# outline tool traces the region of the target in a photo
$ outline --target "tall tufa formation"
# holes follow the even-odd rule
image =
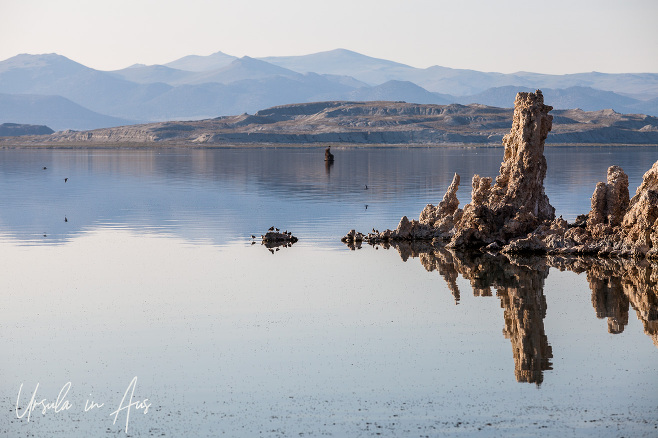
[[[518,93],[515,100],[512,131],[503,138],[504,156],[499,175],[492,190],[492,197],[490,204],[493,210],[502,210],[510,207],[515,211],[523,208],[527,210],[540,221],[555,219],[555,209],[550,205],[549,200],[544,191],[543,183],[546,175],[547,165],[544,153],[544,143],[552,126],[553,117],[548,114],[553,108],[544,104],[544,99],[541,91],[537,89],[536,93]]]
[[[516,237],[522,236],[533,230],[545,220],[554,220],[555,211],[545,193],[543,184],[546,174],[547,166],[544,154],[544,143],[548,134],[552,127],[552,116],[548,114],[552,107],[545,105],[541,91],[538,90],[534,93],[521,92],[517,94],[511,131],[503,138],[504,156],[495,184],[491,186],[492,179],[474,175],[472,182],[472,202],[465,206],[460,222],[455,225],[454,236],[449,245],[453,247],[479,247],[495,242],[503,244]]]

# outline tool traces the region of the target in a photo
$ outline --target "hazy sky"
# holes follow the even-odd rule
[[[162,64],[190,54],[206,55],[219,51],[238,56],[300,55],[341,48],[422,68],[434,65],[509,73],[521,70],[546,73],[603,72],[658,72],[658,0],[455,0],[451,1],[435,0],[184,0],[0,0],[0,61],[20,53],[57,53],[94,68],[102,70],[120,69],[135,63]]]

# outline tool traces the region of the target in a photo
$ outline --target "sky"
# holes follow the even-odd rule
[[[422,68],[434,65],[506,73],[521,71],[556,74],[596,71],[610,73],[633,72],[658,73],[658,0],[553,0],[549,1],[517,0],[323,0],[37,0],[0,0],[0,61],[21,53],[57,53],[94,69],[113,70],[136,64],[163,64],[187,55],[207,55],[219,51],[232,55],[257,57],[301,55],[341,48]]]

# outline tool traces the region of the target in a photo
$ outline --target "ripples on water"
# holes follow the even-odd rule
[[[471,175],[496,176],[502,157],[501,148],[335,148],[336,164],[326,167],[321,148],[76,150],[0,150],[0,256],[3,262],[0,346],[4,352],[0,436],[99,436],[124,430],[109,420],[109,411],[36,414],[30,423],[15,418],[13,407],[20,382],[32,387],[38,381],[44,397],[55,398],[64,382],[72,381],[71,399],[79,408],[89,396],[116,405],[131,378],[139,375],[138,397],[149,397],[155,405],[147,415],[131,414],[131,433],[140,436],[284,436],[333,435],[340,436],[415,435],[550,436],[655,436],[658,416],[656,268],[652,265],[548,258],[508,260],[500,257],[466,255],[425,248],[370,248],[350,252],[339,240],[351,227],[363,231],[396,227],[401,216],[417,217],[427,202],[439,203],[455,172],[463,177],[458,195],[462,206],[469,201]],[[587,211],[596,182],[605,180],[607,166],[618,164],[628,173],[632,195],[644,172],[658,159],[658,148],[547,148],[546,191],[558,214],[570,220]],[[300,241],[273,254],[250,240],[272,226],[293,231]]]
[[[221,244],[252,234],[260,234],[272,224],[293,229],[303,237],[330,245],[352,227],[368,230],[395,227],[401,216],[417,217],[427,202],[439,203],[455,172],[460,173],[462,182],[458,195],[462,206],[470,201],[470,180],[473,174],[496,176],[502,157],[501,148],[337,148],[337,163],[328,168],[322,160],[322,148],[272,148],[260,149],[74,150],[3,150],[0,165],[2,191],[6,207],[0,217],[7,231],[23,242],[44,243],[68,238],[79,232],[103,225],[173,233],[188,238],[206,238]],[[587,148],[556,147],[547,149],[548,171],[546,181],[546,191],[558,214],[569,220],[589,210],[589,199],[597,182],[605,179],[607,166],[618,164],[627,172],[632,193],[658,154],[655,147],[631,148],[591,147]]]

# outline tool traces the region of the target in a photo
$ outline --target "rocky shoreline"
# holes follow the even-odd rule
[[[442,201],[436,206],[428,204],[416,221],[403,217],[395,230],[363,234],[352,230],[341,240],[351,246],[364,242],[375,244],[405,241],[426,241],[434,246],[456,249],[473,249],[511,254],[588,255],[602,257],[624,257],[658,259],[658,160],[646,173],[634,196],[630,198],[628,188],[628,177],[619,166],[611,166],[608,170],[607,181],[598,183],[594,190],[589,213],[578,216],[575,222],[570,224],[560,217],[555,218],[555,211],[544,191],[543,183],[547,170],[544,148],[546,139],[553,125],[552,107],[545,105],[541,91],[533,93],[517,93],[511,132],[503,137],[504,155],[499,174],[495,179],[473,175],[471,201],[460,210],[457,195],[461,177],[456,174]]]

